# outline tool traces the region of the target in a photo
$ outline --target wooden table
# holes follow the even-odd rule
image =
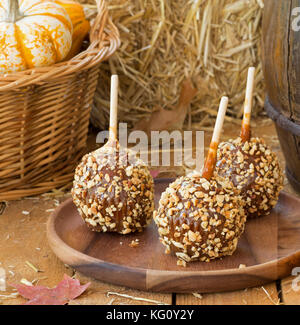
[[[139,291],[104,283],[88,278],[65,265],[53,254],[48,245],[46,235],[46,223],[49,216],[55,207],[70,195],[54,196],[48,195],[8,202],[6,207],[0,205],[0,266],[5,269],[7,276],[7,283],[12,282],[17,283],[22,279],[50,287],[54,287],[62,278],[64,273],[79,279],[83,283],[90,281],[91,285],[87,292],[69,304],[94,304],[98,305],[109,304],[115,305],[126,304],[159,304],[157,303],[184,305],[266,305],[289,304],[300,305],[300,291],[296,292],[292,288],[292,282],[295,278],[294,276],[260,287],[233,292],[208,294],[195,293],[187,294],[163,294]],[[274,127],[270,120],[262,120],[256,122],[257,127],[253,128],[253,134],[264,137],[266,141],[278,154],[283,166],[284,161]],[[7,291],[0,293],[0,304],[23,304],[24,299],[15,295],[9,296],[14,293],[13,288],[7,285]],[[239,133],[239,124],[225,123],[224,138],[233,137]],[[207,147],[210,138],[211,132],[205,132],[205,142]],[[294,192],[286,180],[285,185],[285,191]],[[35,266],[40,272],[36,272],[29,264]],[[94,143],[94,137],[92,136],[89,143]]]

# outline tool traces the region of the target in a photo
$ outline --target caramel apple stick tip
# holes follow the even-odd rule
[[[111,80],[112,82],[119,79],[119,78],[117,74],[113,74],[111,77]]]
[[[255,76],[255,69],[256,71],[255,67],[251,67],[248,69],[247,80],[247,87],[246,85],[247,89],[249,89],[251,86],[253,90],[253,88]]]
[[[228,104],[228,97],[224,96],[221,99],[219,107],[216,121],[213,133],[213,137],[212,138],[211,143],[219,143],[220,134],[221,134],[223,127],[223,125],[227,108]]]
[[[248,70],[247,82],[246,87],[245,101],[244,110],[244,120],[246,117],[247,119],[246,114],[251,114],[253,98],[254,85],[255,79],[255,69],[254,67],[250,67]],[[250,123],[250,116],[248,116],[249,120]]]
[[[118,75],[112,75],[111,78],[111,84],[110,105],[110,124],[109,133],[109,141],[112,141],[117,139],[117,120],[118,100],[118,94],[119,80]]]

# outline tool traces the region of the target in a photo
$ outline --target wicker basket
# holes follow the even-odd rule
[[[109,18],[106,3],[102,0],[97,0],[98,12],[90,32],[90,44],[87,49],[68,61],[56,64],[49,67],[37,68],[15,73],[0,76],[0,200],[10,200],[32,195],[43,193],[55,188],[67,187],[71,182],[75,166],[80,158],[84,154],[87,137],[90,112],[92,102],[98,79],[100,63],[113,54],[120,44],[118,31]]]

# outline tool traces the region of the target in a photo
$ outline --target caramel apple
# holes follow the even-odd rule
[[[153,179],[146,165],[141,159],[137,158],[135,153],[131,150],[120,146],[116,136],[117,130],[117,93],[118,81],[117,76],[112,76],[111,103],[111,113],[109,139],[106,145],[99,149],[84,156],[76,169],[73,183],[72,194],[73,200],[81,216],[89,228],[94,231],[103,232],[116,232],[122,234],[128,234],[137,231],[141,231],[149,224],[152,219],[154,204],[154,190]]]
[[[278,161],[276,154],[268,147],[262,138],[251,137],[251,133],[250,122],[255,69],[249,67],[243,120],[240,137],[221,143],[218,148],[217,161],[215,172],[220,176],[233,183],[236,188],[240,191],[244,201],[246,214],[248,218],[254,218],[269,214],[271,210],[277,203],[280,191],[283,187],[283,173]]]
[[[228,97],[223,97],[220,104],[217,120],[210,146],[203,170],[201,174],[194,173],[177,179],[168,187],[162,195],[160,200],[158,209],[154,214],[154,219],[157,225],[161,243],[166,247],[166,253],[174,253],[178,258],[178,265],[186,266],[186,262],[197,260],[208,262],[213,259],[219,258],[232,254],[236,249],[239,238],[243,232],[246,219],[243,208],[242,200],[238,191],[231,182],[213,175],[216,161],[217,149],[228,101]]]

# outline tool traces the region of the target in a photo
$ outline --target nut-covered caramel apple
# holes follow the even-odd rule
[[[251,137],[250,123],[254,82],[254,78],[255,68],[249,68],[244,109],[244,114],[241,131],[241,136],[236,139],[221,143],[218,150],[216,167],[215,172],[220,176],[233,183],[236,188],[240,191],[244,201],[247,218],[254,218],[269,214],[271,210],[277,203],[280,191],[283,187],[283,173],[275,153],[268,147],[263,139]]]
[[[230,183],[226,184],[218,181],[218,179],[212,178],[208,180],[197,174],[179,178],[169,186],[160,199],[158,211],[155,214],[154,218],[157,225],[159,234],[161,241],[166,247],[166,253],[173,252],[179,259],[177,264],[185,266],[186,262],[197,260],[208,262],[213,259],[233,254],[236,249],[239,237],[243,232],[246,219],[242,206],[240,196],[233,189]]]
[[[135,153],[129,149],[120,146],[116,136],[117,130],[117,98],[118,80],[117,76],[112,76],[111,97],[111,110],[109,139],[106,145],[99,149],[84,156],[76,169],[74,179],[72,191],[73,201],[86,224],[90,228],[94,231],[103,232],[117,232],[121,234],[128,234],[137,231],[141,231],[149,224],[152,219],[154,204],[154,198],[153,179],[146,165],[141,159],[137,158]]]
[[[72,192],[73,200],[80,214],[86,223],[92,230],[102,232],[117,232],[123,234],[128,234],[136,231],[140,231],[151,222],[154,206],[153,179],[147,167],[142,160],[135,157],[135,153],[128,149],[121,149],[118,143],[114,146],[108,146],[95,151],[84,156],[81,162],[76,169]]]
[[[223,177],[229,181],[233,182],[234,186],[239,190],[243,198],[245,205],[244,207],[248,218],[254,218],[269,214],[271,210],[276,204],[278,200],[279,194],[283,187],[283,174],[276,155],[265,143],[263,139],[259,138],[251,138],[249,141],[243,142],[242,138],[239,137],[236,139],[221,143],[218,150],[218,159],[215,170],[218,175]]]
[[[161,243],[166,246],[166,253],[170,252],[174,254],[178,257],[178,265],[185,266],[187,262],[198,260],[208,262],[213,259],[233,254],[237,246],[238,240],[243,232],[246,219],[241,198],[238,191],[231,182],[213,176],[219,139],[228,102],[228,97],[223,97],[220,104],[216,123],[210,147],[202,173],[202,175],[195,173],[179,178],[168,187],[161,197],[158,210],[154,214],[154,219],[157,225]]]

